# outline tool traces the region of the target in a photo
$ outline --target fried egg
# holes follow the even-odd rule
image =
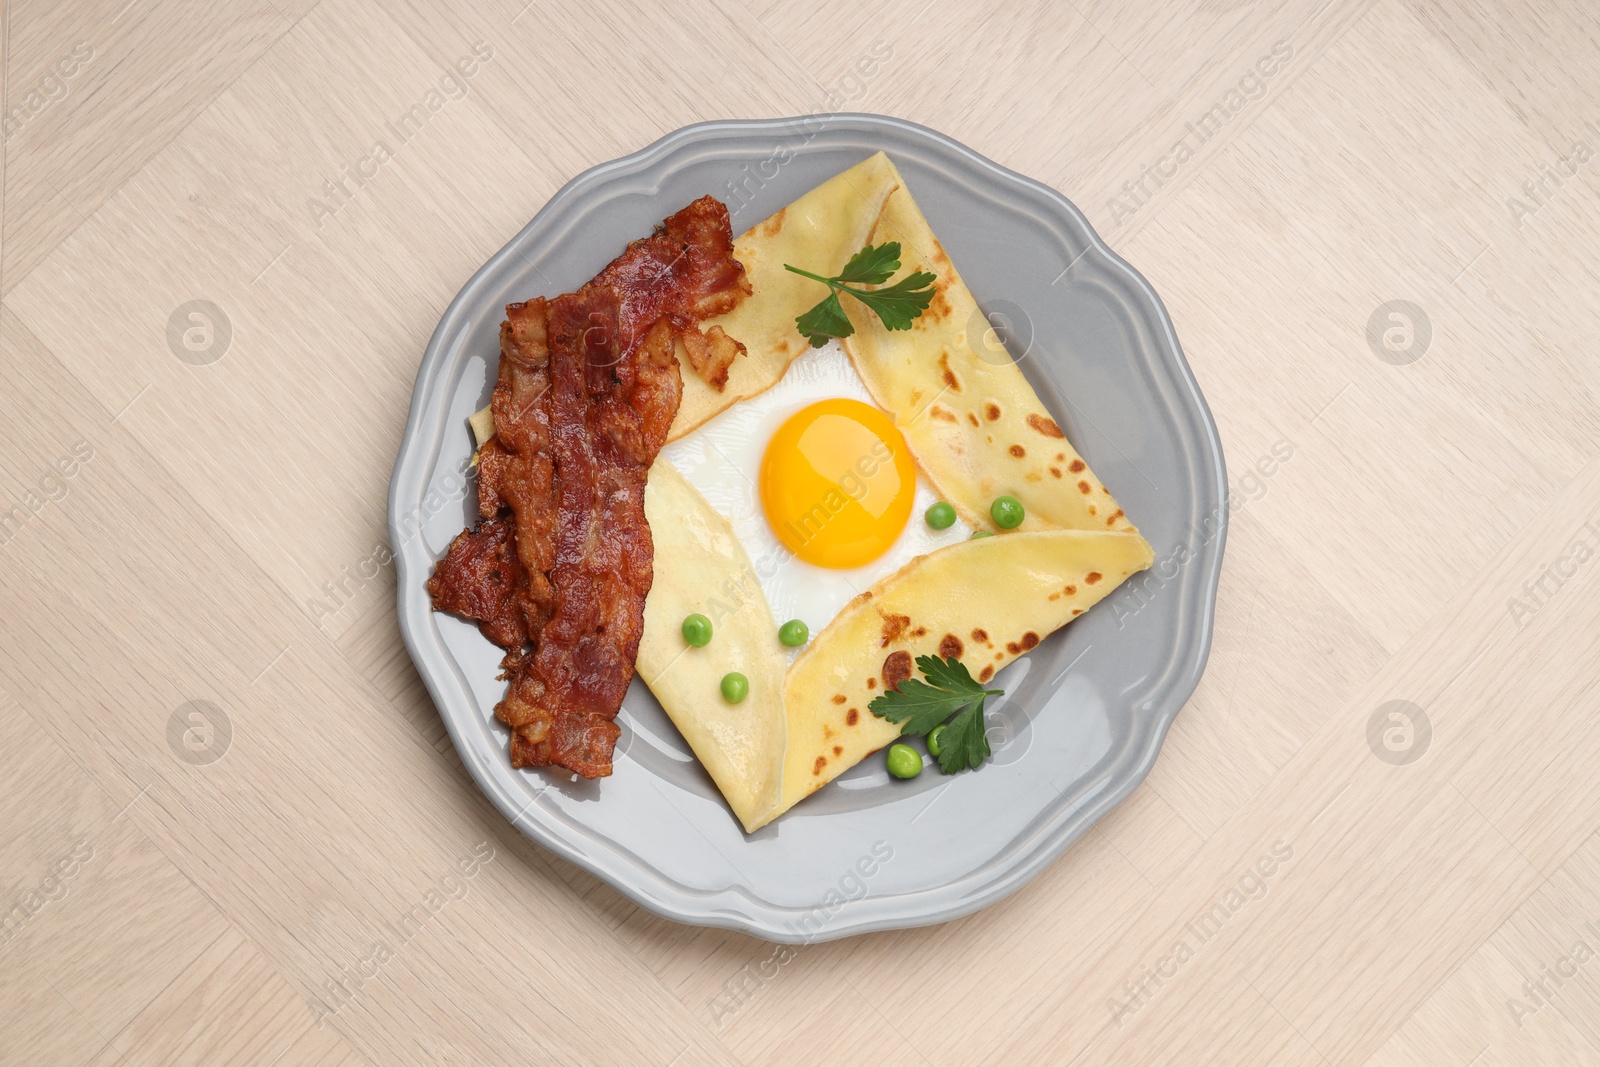
[[[917,465],[895,420],[875,403],[838,341],[799,356],[772,388],[736,404],[663,449],[662,454],[730,525],[749,557],[754,575],[777,623],[800,618],[815,635],[854,597],[918,556],[971,537],[972,529],[960,520],[946,530],[933,530],[924,519],[925,510],[942,499]],[[719,605],[712,602],[706,612],[715,623]]]

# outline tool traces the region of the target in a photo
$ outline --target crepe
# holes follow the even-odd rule
[[[866,706],[923,654],[953,655],[982,681],[1099,601],[1152,560],[1151,548],[1073,447],[1020,371],[985,332],[987,324],[892,163],[881,152],[822,185],[736,239],[735,250],[755,288],[752,296],[718,323],[749,352],[734,362],[726,390],[718,393],[686,373],[684,400],[670,437],[681,438],[721,410],[771,387],[806,346],[793,320],[825,295],[818,285],[782,269],[786,262],[833,274],[865,243],[901,242],[902,270],[929,269],[937,278],[934,302],[909,331],[889,332],[870,311],[845,301],[857,332],[843,343],[877,405],[893,416],[919,466],[969,525],[993,532],[988,504],[1001,493],[1023,500],[1028,514],[1020,529],[945,547],[915,558],[848,604],[789,664],[752,567],[729,522],[663,458],[650,471],[645,509],[656,541],[656,582],[646,602],[639,670],[748,830],[758,829],[898,735],[900,728],[873,715]],[[682,619],[716,597],[734,610],[719,619],[711,646],[688,649],[678,631]],[[739,705],[720,700],[717,681],[731,669],[748,675],[751,695]]]

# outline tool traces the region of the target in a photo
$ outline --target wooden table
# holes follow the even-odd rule
[[[1595,730],[1600,624],[1600,21],[1586,0],[1279,0],[1125,4],[692,0],[233,0],[12,0],[4,6],[4,170],[0,289],[0,637],[1,1062],[8,1064],[1032,1064],[1537,1064],[1600,1063],[1600,731]],[[469,274],[573,175],[695,120],[844,109],[900,114],[1061,189],[1161,292],[1221,429],[1236,497],[1209,668],[1145,784],[1027,889],[949,925],[791,949],[660,920],[512,832],[465,775],[398,637],[384,520],[386,489],[420,354],[443,308]]]

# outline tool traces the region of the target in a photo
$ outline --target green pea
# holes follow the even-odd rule
[[[952,504],[941,500],[929,507],[925,513],[925,520],[928,526],[935,530],[946,530],[956,522],[957,514]]]
[[[792,619],[782,625],[779,630],[779,640],[785,647],[798,647],[803,645],[809,640],[809,628],[804,621],[797,619]]]
[[[748,694],[749,682],[744,674],[737,672],[730,672],[722,678],[720,685],[722,695],[727,702],[736,704],[742,702]]]
[[[1025,511],[1022,504],[1014,497],[1007,495],[996,498],[990,509],[991,517],[997,526],[1003,529],[1014,529],[1024,521]]]
[[[969,540],[972,539],[977,539],[995,536],[992,531],[980,530],[974,532]]]
[[[712,640],[712,623],[704,614],[695,613],[687,616],[682,623],[681,631],[684,641],[689,645],[695,647],[704,647]]]
[[[913,778],[920,774],[923,768],[922,758],[914,748],[904,743],[898,743],[891,746],[888,750],[886,758],[887,767],[890,774],[898,778],[905,779]]]
[[[938,758],[942,753],[942,735],[945,729],[945,725],[938,725],[927,736],[927,747],[930,754]]]

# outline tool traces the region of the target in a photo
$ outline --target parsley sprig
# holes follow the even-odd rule
[[[901,245],[896,241],[876,246],[868,244],[852,257],[838,275],[828,278],[785,263],[785,269],[829,286],[831,291],[826,299],[796,318],[797,327],[813,347],[822,347],[829,339],[852,336],[854,329],[839,299],[839,293],[848,293],[875,312],[888,330],[910,330],[913,321],[929,306],[934,293],[935,274],[918,270],[890,286],[873,289],[853,288],[859,285],[883,285],[900,267]]]
[[[902,734],[925,735],[941,724],[946,724],[937,758],[942,773],[953,774],[965,769],[977,769],[992,753],[985,733],[984,704],[987,696],[1003,694],[1003,690],[983,688],[958,659],[922,655],[914,660],[926,681],[910,678],[873,699],[868,706],[872,713],[890,722],[902,725]]]

